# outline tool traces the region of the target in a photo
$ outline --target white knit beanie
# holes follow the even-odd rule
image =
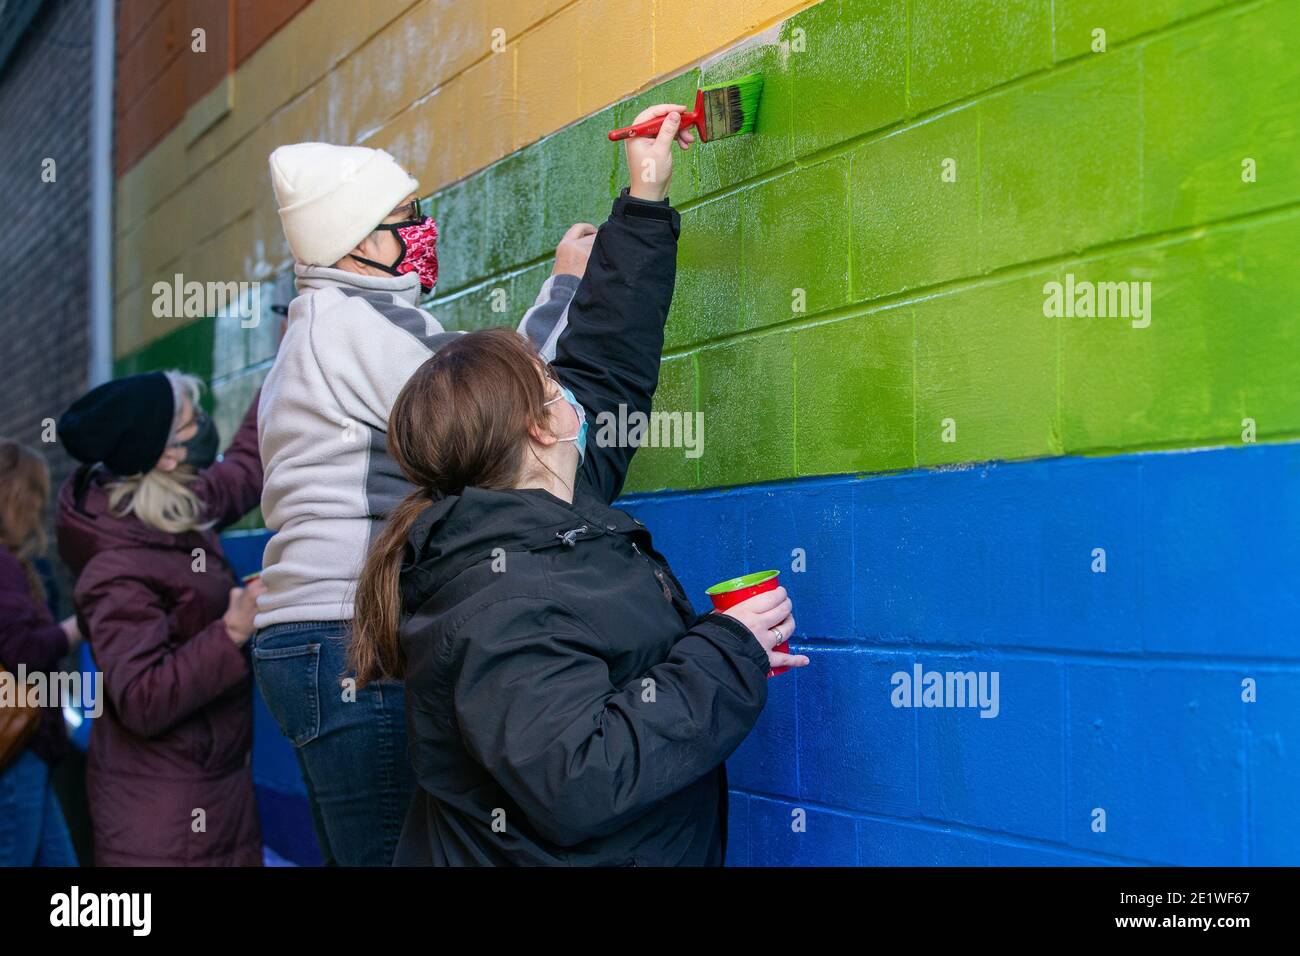
[[[269,158],[273,186],[286,239],[296,261],[309,265],[331,266],[348,254],[409,195],[417,190],[419,184],[385,150],[311,142],[276,147]]]

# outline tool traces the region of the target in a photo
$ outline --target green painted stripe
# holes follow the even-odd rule
[[[604,134],[655,101],[693,102],[694,89],[758,71],[765,77],[755,132],[679,153],[671,196],[684,215],[679,270],[657,411],[704,415],[704,454],[692,459],[680,449],[644,448],[634,464],[628,489],[730,485],[827,473],[885,471],[974,461],[1239,442],[1244,419],[1254,419],[1260,441],[1300,436],[1300,392],[1295,389],[1300,238],[1300,125],[1293,110],[1300,65],[1285,43],[1300,28],[1300,5],[1289,0],[1053,0],[970,0],[825,0],[782,25],[782,46],[750,47],[599,112],[434,195],[440,230],[441,277],[433,311],[451,328],[476,328],[516,322],[547,273],[554,245],[570,222],[600,222],[627,174]],[[1046,318],[1043,285],[1069,276],[1082,283],[1151,282],[1152,325],[1135,329],[1127,318]],[[183,330],[131,358],[132,369],[203,349],[203,332]],[[1095,28],[1106,29],[1107,52],[1089,52]],[[1248,158],[1258,170],[1254,183],[1241,178]],[[239,367],[224,351],[215,368]]]

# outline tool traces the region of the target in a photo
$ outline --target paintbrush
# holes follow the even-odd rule
[[[753,73],[731,82],[704,88],[697,91],[694,109],[681,114],[681,129],[696,128],[701,142],[711,142],[734,135],[752,133],[763,83],[762,74]],[[653,137],[658,134],[665,117],[657,117],[643,123],[610,131],[608,139],[615,142],[635,137]]]

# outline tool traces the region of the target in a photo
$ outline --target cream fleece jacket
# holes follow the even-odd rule
[[[286,333],[262,389],[258,412],[259,447],[265,474],[262,503],[264,521],[274,534],[265,550],[262,577],[267,592],[259,599],[258,628],[286,622],[351,620],[356,582],[370,542],[387,513],[412,490],[386,451],[386,424],[397,394],[417,368],[458,332],[446,332],[433,315],[415,306],[420,282],[415,274],[374,278],[333,268],[296,264],[298,296],[290,303]],[[579,278],[564,274],[548,278],[517,329],[550,361]]]

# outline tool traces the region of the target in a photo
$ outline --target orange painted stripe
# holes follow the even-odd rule
[[[119,178],[185,118],[186,111],[250,56],[312,0],[127,0],[118,6],[115,156],[115,173]],[[191,32],[198,27],[205,29],[206,49],[204,53],[191,52]]]

